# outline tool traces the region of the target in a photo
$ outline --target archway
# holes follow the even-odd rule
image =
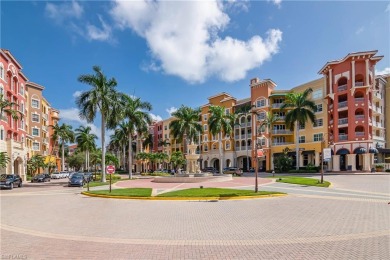
[[[226,167],[233,167],[231,165],[231,161],[232,160],[228,159],[226,161]]]
[[[14,168],[14,169],[12,173],[10,174],[13,174],[21,176],[23,175],[23,171],[22,166],[23,168],[23,162],[22,158],[18,157],[14,160],[13,164]]]
[[[241,169],[243,169],[244,172],[248,172],[252,166],[252,162],[251,157],[248,157],[248,158],[245,156],[240,156],[238,157],[237,158],[237,167]]]
[[[339,150],[338,150],[336,154],[339,155],[340,155],[340,169],[341,171],[345,171],[347,170],[346,159],[346,155],[350,153],[348,149],[343,148]]]
[[[211,164],[213,168],[214,167],[217,171],[218,172],[220,170],[219,167],[220,169],[219,164],[219,159],[218,159],[215,158],[211,160]]]
[[[204,162],[204,169],[208,167],[208,161],[206,159]]]
[[[366,148],[362,147],[359,147],[354,150],[354,154],[356,154],[356,161],[355,159],[356,165],[356,169],[358,170],[362,170],[363,168],[363,154],[367,152]]]

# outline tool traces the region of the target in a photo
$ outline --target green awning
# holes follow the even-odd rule
[[[289,93],[274,93],[276,94],[272,94],[268,97],[276,97],[281,96],[285,96]]]

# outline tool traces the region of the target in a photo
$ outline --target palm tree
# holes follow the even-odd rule
[[[19,111],[16,109],[14,109],[14,107],[17,108],[18,106],[19,105],[15,102],[10,101],[5,98],[3,94],[0,94],[0,120],[4,112],[8,114],[10,114],[12,119],[16,120],[23,117],[23,111]]]
[[[236,112],[236,113],[239,119],[242,116],[246,117],[245,118],[245,142],[247,146],[248,144],[248,138],[247,134],[248,122],[248,116],[251,115],[251,111],[252,107],[250,104],[248,104],[239,108]],[[246,149],[247,163],[247,169],[249,172],[249,160],[248,149]],[[235,122],[234,120],[233,122]]]
[[[194,109],[183,105],[175,112],[171,115],[177,119],[171,121],[169,127],[172,132],[173,138],[179,140],[177,141],[184,140],[184,150],[187,154],[187,145],[190,140],[197,140],[199,133],[202,133],[203,131],[202,125],[199,122],[200,108]]]
[[[90,167],[90,151],[94,150],[96,148],[95,141],[97,138],[96,134],[91,133],[91,127],[87,126],[88,127],[81,126],[75,130],[76,132],[76,142],[78,143],[78,147],[80,150],[85,152],[85,167],[88,171]]]
[[[92,165],[93,163],[95,167],[95,174],[94,179],[96,180],[97,165],[100,164],[101,164],[102,154],[102,152],[100,148],[98,149],[97,149],[93,151],[92,152],[90,156],[91,161]]]
[[[35,154],[28,160],[27,164],[28,172],[30,172],[31,175],[35,175],[34,174],[38,169],[38,174],[40,174],[40,169],[46,167],[43,156],[42,156],[39,154]]]
[[[271,131],[272,125],[278,121],[279,120],[279,116],[276,115],[269,112],[266,112],[266,115],[264,120],[262,120],[259,127],[260,131],[260,135],[261,135],[263,128],[268,129],[269,135],[269,148],[270,154],[269,158],[270,164],[271,166],[271,159],[272,155],[271,151],[272,141]]]
[[[5,168],[10,161],[10,157],[8,156],[7,152],[0,152],[0,168]]]
[[[222,167],[223,163],[222,150],[222,135],[223,133],[227,134],[231,134],[233,129],[232,127],[231,118],[230,116],[226,114],[225,109],[224,107],[218,106],[211,106],[210,108],[210,112],[211,114],[209,119],[208,120],[209,129],[210,131],[214,136],[218,134],[219,152],[220,168],[219,170],[221,174],[223,169]]]
[[[65,151],[65,143],[74,141],[74,134],[72,130],[72,126],[64,123],[60,126],[57,124],[54,126],[49,126],[53,128],[53,135],[52,139],[55,140],[61,139],[62,154],[61,152],[62,160],[62,170],[66,169],[65,168],[65,157],[64,159]]]
[[[126,161],[125,155],[126,155],[127,136],[125,130],[126,130],[126,126],[125,122],[122,122],[118,124],[118,128],[116,128],[114,134],[110,136],[110,140],[109,147],[114,148],[115,146],[118,150],[122,149],[122,161],[123,169],[125,169]]]
[[[123,107],[123,94],[117,92],[115,88],[117,85],[115,78],[108,79],[103,73],[100,67],[94,65],[93,69],[96,74],[85,74],[78,77],[79,82],[92,86],[91,90],[84,92],[75,100],[80,110],[79,115],[81,119],[85,119],[91,124],[99,111],[101,118],[101,136],[102,158],[102,182],[106,182],[105,161],[105,133],[106,127],[110,128],[114,128],[119,121],[120,121],[121,111]]]
[[[296,129],[296,169],[299,170],[299,126],[305,124],[308,119],[315,125],[316,118],[314,112],[316,108],[315,103],[307,98],[313,91],[310,87],[302,93],[290,93],[286,95],[285,101],[281,107],[281,109],[290,109],[286,114],[285,120],[288,127],[292,130]]]
[[[126,124],[126,131],[128,139],[128,144],[129,148],[128,152],[129,178],[132,179],[132,152],[133,154],[132,143],[135,132],[147,128],[147,126],[151,124],[152,120],[150,115],[147,111],[152,111],[152,105],[148,102],[141,101],[141,99],[128,96],[129,95],[124,95],[124,99],[125,105],[122,116],[129,121]]]
[[[178,151],[174,151],[171,156],[170,161],[172,164],[175,170],[175,177],[177,172],[178,171],[178,167],[185,164],[186,162],[186,161],[182,153],[183,152]]]
[[[137,154],[136,157],[139,160],[141,160],[143,167],[144,165],[144,163],[148,160],[149,160],[150,157],[148,153],[142,152],[141,152]]]

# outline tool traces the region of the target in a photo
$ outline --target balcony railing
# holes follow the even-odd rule
[[[272,108],[279,108],[284,104],[282,103],[273,103],[272,106]]]
[[[365,132],[355,132],[355,136],[364,136],[365,134]]]
[[[384,137],[375,135],[374,134],[373,139],[380,140],[384,140]]]
[[[240,139],[240,135],[235,135],[235,139]]]
[[[272,130],[272,134],[292,134],[292,131],[290,130]]]
[[[329,109],[333,109],[333,104],[329,104]]]
[[[251,127],[251,122],[247,122],[247,127]]]
[[[44,120],[48,120],[48,115],[43,113],[42,116],[42,117]]]
[[[272,145],[274,146],[285,145],[289,145],[294,143],[292,142],[272,142]]]
[[[355,102],[364,102],[364,98],[355,98]]]
[[[347,101],[342,101],[344,102],[339,102],[338,104],[338,108],[342,108],[347,107],[348,103]]]
[[[339,135],[339,140],[348,140],[348,135],[342,134]]]
[[[338,124],[341,125],[348,124],[348,118],[343,118],[338,120]]]
[[[48,127],[46,126],[42,126],[42,130],[46,132],[48,131]]]
[[[382,113],[382,108],[377,106],[373,106],[373,110],[377,112],[378,113]]]
[[[285,121],[285,116],[277,116],[277,119],[280,121]]]
[[[382,99],[382,94],[379,92],[375,92],[374,96],[380,99]]]
[[[338,87],[338,91],[341,92],[339,91],[343,91],[347,90],[347,84],[339,86]]]
[[[333,120],[332,118],[329,122],[332,126],[333,123]]]
[[[44,144],[48,144],[48,138],[43,138],[43,142]]]
[[[364,86],[364,82],[355,82],[355,86]]]
[[[363,115],[355,115],[355,119],[358,120],[364,120],[365,116]]]

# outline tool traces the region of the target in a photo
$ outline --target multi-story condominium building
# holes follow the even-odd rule
[[[333,158],[333,170],[337,171],[349,169],[353,171],[357,169],[370,170],[374,160],[374,154],[378,152],[377,147],[385,147],[384,84],[381,77],[375,78],[375,66],[384,56],[374,56],[378,51],[369,51],[348,54],[343,59],[327,62],[319,72],[325,76],[326,82],[326,95],[328,118],[328,142],[332,144],[334,153]]]
[[[11,160],[5,169],[0,169],[1,173],[12,173],[20,175],[25,180],[26,165],[27,159],[27,150],[25,149],[26,135],[25,119],[26,93],[25,85],[28,80],[25,75],[21,72],[22,67],[14,57],[8,50],[0,49],[0,94],[3,98],[8,100],[17,104],[17,107],[12,108],[20,111],[20,115],[18,119],[12,118],[10,114],[4,113],[0,116],[0,152],[6,152]]]
[[[22,116],[18,120],[12,119],[9,114],[4,113],[0,121],[0,152],[6,151],[11,160],[6,169],[0,169],[0,173],[14,174],[18,174],[26,181],[27,162],[30,157],[37,153],[44,156],[46,162],[52,161],[59,165],[59,158],[55,156],[52,158],[48,158],[52,147],[54,147],[50,137],[52,133],[49,124],[55,124],[60,120],[58,116],[59,112],[51,107],[47,100],[42,95],[43,87],[35,83],[29,82],[26,76],[21,72],[22,67],[14,57],[8,50],[0,49],[0,93],[5,98],[17,104],[14,108],[18,110]]]

